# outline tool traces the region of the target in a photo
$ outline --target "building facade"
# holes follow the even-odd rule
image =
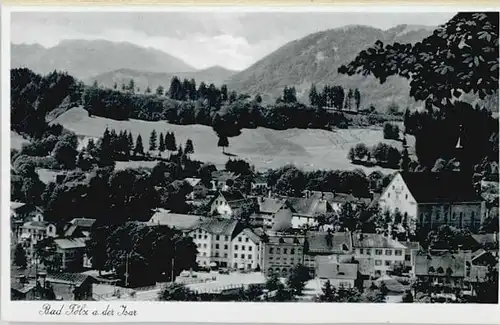
[[[405,256],[406,246],[397,241],[380,234],[353,234],[353,248],[355,259],[369,258],[374,260],[374,269],[376,274],[383,275],[390,271],[392,271],[395,266],[404,265],[405,263]]]

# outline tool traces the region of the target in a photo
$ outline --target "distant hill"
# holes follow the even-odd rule
[[[359,88],[361,95],[361,106],[366,107],[373,103],[378,110],[385,110],[390,103],[396,101],[402,108],[408,104],[412,105],[408,97],[409,91],[408,80],[398,77],[391,77],[383,86],[373,77],[339,75],[337,71],[338,67],[351,61],[361,51],[373,45],[379,39],[386,44],[395,42],[406,43],[414,43],[430,35],[435,27],[421,26],[400,25],[388,30],[384,30],[365,26],[348,26],[311,34],[301,39],[290,42],[257,62],[245,70],[231,77],[228,83],[228,88],[232,90],[248,92],[252,94],[260,93],[266,101],[273,100],[281,95],[284,87],[295,85],[300,100],[308,103],[308,93],[312,83],[316,84],[318,88],[322,88],[325,84],[334,84],[341,85],[345,88]]]
[[[11,68],[26,67],[38,73],[45,74],[54,70],[66,71],[75,77],[82,79],[119,69],[131,69],[148,72],[175,72],[179,71],[188,72],[197,70],[180,59],[156,49],[142,47],[126,42],[114,42],[103,40],[64,40],[54,47],[45,48],[37,44],[32,45],[22,44],[11,44]]]
[[[95,81],[101,86],[112,87],[116,83],[120,88],[122,84],[128,84],[130,79],[134,79],[136,85],[143,91],[148,85],[153,91],[157,86],[162,85],[166,90],[170,86],[170,82],[173,76],[177,76],[182,79],[187,78],[189,79],[194,78],[198,86],[203,80],[207,85],[213,83],[217,86],[222,85],[228,78],[238,72],[230,70],[218,66],[214,66],[206,69],[189,72],[173,72],[163,73],[142,71],[130,69],[120,69],[104,73],[84,79],[84,83],[91,84]]]

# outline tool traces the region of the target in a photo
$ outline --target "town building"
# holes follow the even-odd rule
[[[244,205],[248,203],[248,201],[240,191],[220,191],[215,197],[212,201],[210,213],[219,215],[225,218],[230,218],[236,216],[241,212]]]
[[[305,236],[299,234],[279,232],[269,232],[265,234],[257,229],[256,233],[262,238],[260,255],[261,259],[261,269],[266,275],[277,274],[284,277],[288,276],[291,269],[298,264],[302,264],[310,268],[313,274],[315,266],[315,258],[304,253],[304,248]]]
[[[345,232],[334,232],[308,231],[307,234],[307,240],[306,244],[307,250],[307,254],[313,256],[325,256],[340,255],[351,254],[353,250],[353,246],[351,233],[347,231]]]
[[[317,258],[315,272],[317,278],[319,278],[323,285],[325,281],[330,281],[331,285],[337,287],[337,288],[342,286],[346,288],[351,288],[358,287],[358,264],[354,263],[340,263],[335,257],[329,256],[322,256]]]
[[[203,199],[207,197],[209,190],[206,186],[202,183],[200,178],[185,178],[184,181],[185,181],[192,187],[192,191],[187,195],[186,199],[190,201],[193,201]]]
[[[267,195],[269,192],[270,188],[268,185],[267,179],[265,177],[261,176],[256,176],[258,177],[255,177],[251,184],[251,190],[252,194],[257,195]]]
[[[60,266],[62,271],[74,272],[81,271],[84,267],[84,262],[86,250],[86,242],[87,238],[58,238],[54,240],[56,247],[56,252],[61,263]]]
[[[244,270],[253,270],[260,269],[259,261],[260,259],[260,248],[261,238],[254,233],[250,228],[246,228],[238,234],[232,239],[231,244],[231,260],[229,263],[233,269]]]
[[[212,179],[211,182],[212,186],[210,190],[214,192],[221,191],[226,191],[230,190],[231,187],[234,182],[237,178],[237,177],[233,172],[223,171],[214,171],[211,175]]]
[[[27,222],[35,221],[40,222],[44,221],[44,218],[42,209],[34,205],[21,202],[10,202],[10,216],[11,230],[14,238],[14,242],[18,242],[20,238],[22,231],[22,226]]]
[[[93,284],[97,283],[97,281],[94,277],[80,273],[59,273],[48,275],[45,280],[48,283],[52,286],[56,295],[56,300],[67,300],[74,301],[93,300]]]
[[[405,224],[413,227],[418,226],[429,229],[445,225],[453,226],[459,228],[466,228],[472,231],[477,231],[481,225],[484,205],[481,198],[477,194],[469,177],[465,174],[457,172],[399,172],[392,180],[383,192],[378,201],[382,210],[387,210],[394,214],[399,211],[401,220],[394,220],[394,224]]]
[[[221,267],[230,267],[235,265],[231,263],[232,244],[233,238],[243,230],[242,226],[237,220],[231,219],[214,217],[199,222],[190,229],[187,234],[192,237],[193,241],[197,246],[198,252],[196,259],[198,265],[206,267],[216,266]]]
[[[295,229],[306,227],[312,227],[317,225],[317,216],[320,214],[324,214],[333,213],[334,211],[332,207],[325,198],[320,198],[312,197],[298,198],[291,197],[287,199],[293,209],[292,226]]]
[[[44,221],[31,221],[25,223],[21,228],[21,233],[19,241],[25,249],[28,257],[30,260],[34,255],[35,251],[35,247],[38,242],[43,240],[47,238],[53,238],[57,237],[57,230],[55,225],[51,223]]]
[[[395,266],[404,265],[405,261],[405,254],[406,246],[395,240],[380,234],[371,234],[357,233],[352,236],[353,240],[353,247],[355,258],[372,258],[374,261],[374,269],[376,274],[383,275],[390,271],[392,271]]]
[[[423,253],[416,256],[415,275],[419,281],[431,284],[432,285],[446,285],[453,288],[465,288],[465,282],[467,271],[466,263],[470,263],[471,258],[469,253],[455,253],[444,251],[442,252],[434,252],[433,254]]]
[[[64,230],[64,237],[68,238],[73,237],[79,237],[90,238],[91,229],[97,219],[85,218],[76,218],[71,220]]]
[[[292,218],[293,208],[286,198],[282,198],[260,197],[257,198],[259,209],[252,217],[252,222],[254,225],[268,228],[274,231],[279,231],[288,229],[292,227]]]
[[[11,276],[11,300],[36,300],[37,296],[36,284],[35,281],[30,281],[23,275],[15,277]]]

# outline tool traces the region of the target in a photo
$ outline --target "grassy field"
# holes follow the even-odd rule
[[[229,140],[230,145],[226,152],[235,157],[249,161],[259,170],[279,167],[289,163],[308,170],[319,169],[347,169],[362,168],[369,172],[380,167],[367,168],[351,164],[347,157],[348,149],[357,143],[362,142],[370,146],[382,141],[401,147],[400,143],[392,140],[384,140],[381,129],[357,129],[337,130],[333,131],[292,129],[280,131],[263,128],[241,130],[242,134]],[[98,117],[89,117],[86,111],[81,108],[72,108],[53,121],[76,133],[82,140],[82,145],[91,137],[96,138],[101,136],[106,127],[110,129],[131,131],[135,139],[140,132],[146,150],[150,134],[154,128],[157,132],[174,132],[178,144],[184,144],[189,137],[194,143],[195,152],[191,157],[201,161],[213,163],[221,167],[229,158],[217,146],[218,139],[211,127],[200,125],[174,125],[163,121],[155,122],[150,122],[138,120],[120,121]],[[135,167],[140,166],[141,162],[119,163],[117,168]],[[413,146],[413,139],[409,139],[409,145]],[[149,162],[146,167],[151,167],[153,163]]]

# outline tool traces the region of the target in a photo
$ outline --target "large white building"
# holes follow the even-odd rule
[[[212,202],[210,212],[221,216],[225,218],[231,218],[237,215],[241,210],[244,205],[248,203],[248,200],[244,197],[242,193],[238,191],[233,191],[229,192],[225,191],[219,191]]]
[[[472,231],[478,230],[481,224],[484,210],[482,200],[475,191],[471,180],[463,174],[458,172],[404,172],[396,174],[379,198],[378,203],[382,210],[387,210],[393,213],[400,211],[401,220],[393,220],[397,224],[408,224],[412,227],[418,226],[430,229],[442,225],[448,225],[460,228],[466,228]]]

